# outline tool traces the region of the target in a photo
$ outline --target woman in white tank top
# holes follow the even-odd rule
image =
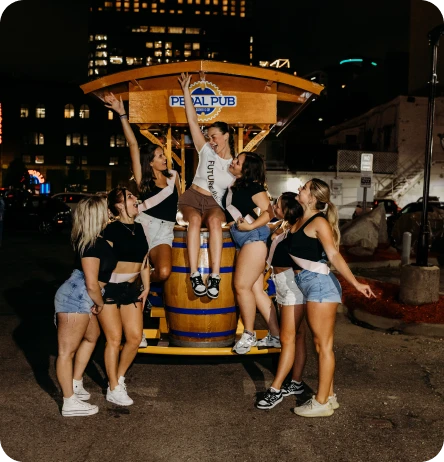
[[[190,279],[195,295],[200,297],[206,295],[214,299],[218,297],[220,280],[219,274],[222,251],[222,226],[226,220],[221,201],[228,187],[234,179],[228,169],[234,154],[234,139],[230,133],[228,125],[223,122],[217,122],[211,125],[207,131],[211,142],[207,142],[199,126],[197,114],[193,104],[189,88],[191,77],[187,74],[182,74],[178,79],[183,91],[186,114],[194,145],[199,155],[199,162],[192,185],[180,198],[178,206],[184,221],[188,223],[187,246],[191,274]],[[209,231],[209,242],[210,262],[212,271],[205,286],[198,270],[198,261],[200,246],[200,229],[203,224]]]

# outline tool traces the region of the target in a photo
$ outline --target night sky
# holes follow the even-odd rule
[[[263,48],[263,55],[256,58],[271,60],[279,58],[290,58],[292,66],[302,75],[336,63],[341,59],[353,56],[367,56],[376,60],[385,58],[387,52],[407,52],[409,48],[409,0],[368,0],[364,1],[348,0],[325,0],[300,2],[296,0],[256,0],[260,15],[256,22],[259,33],[258,40]],[[17,77],[82,82],[86,80],[88,26],[88,0],[21,0],[9,6],[4,13],[0,25],[0,73],[12,74]],[[436,24],[443,19],[437,8],[429,3],[419,0],[411,1],[420,2],[430,17],[436,17]],[[425,47],[428,40],[424,37]]]

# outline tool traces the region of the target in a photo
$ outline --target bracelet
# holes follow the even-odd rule
[[[126,113],[125,113],[121,115],[119,115],[119,118],[128,117]]]

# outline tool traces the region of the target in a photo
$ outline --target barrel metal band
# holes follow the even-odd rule
[[[227,331],[217,332],[193,332],[179,331],[171,329],[169,331],[170,334],[179,336],[197,338],[208,338],[221,337],[226,336],[233,335],[236,333],[236,329],[231,330]]]
[[[165,310],[171,313],[183,314],[196,315],[208,315],[221,314],[234,313],[237,311],[236,306],[228,307],[224,308],[206,309],[198,309],[182,308],[169,306],[165,306]]]
[[[177,273],[191,273],[191,271],[190,267],[189,267],[172,266],[172,272]],[[220,267],[220,272],[221,274],[226,273],[233,273],[234,271],[234,267],[232,266],[228,266],[226,267]],[[201,274],[209,274],[211,273],[210,268],[206,267],[199,267],[198,270]]]

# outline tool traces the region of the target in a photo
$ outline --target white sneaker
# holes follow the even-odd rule
[[[309,400],[300,406],[294,408],[293,412],[297,415],[304,417],[324,417],[331,416],[334,412],[333,408],[329,401],[324,404],[319,403],[315,398],[315,395]]]
[[[245,354],[249,352],[252,346],[256,346],[257,344],[256,337],[256,333],[255,332],[252,336],[250,333],[244,332],[241,337],[240,339],[235,345],[232,350],[234,352],[238,354]]]
[[[257,347],[280,348],[281,348],[280,338],[277,336],[272,336],[270,332],[268,332],[266,336],[262,339],[257,342]]]
[[[145,334],[144,332],[142,335],[141,343],[140,341],[139,348],[146,348],[148,346],[147,341]]]
[[[124,382],[125,378],[121,376],[118,381],[119,384],[116,386],[114,390],[110,390],[108,386],[106,398],[108,401],[118,405],[124,406],[128,406],[133,404],[133,400],[129,397],[126,390],[126,386]]]
[[[74,393],[79,400],[85,401],[89,400],[91,396],[90,393],[85,390],[83,386],[83,379],[79,381],[73,379],[73,389]]]
[[[96,414],[98,411],[98,406],[90,404],[80,400],[74,395],[70,398],[64,398],[62,410],[62,416],[67,417],[82,416],[86,416]]]
[[[328,397],[328,401],[331,405],[333,410],[335,410],[339,408],[340,406],[337,400],[337,398],[336,394],[332,394],[334,395]]]

